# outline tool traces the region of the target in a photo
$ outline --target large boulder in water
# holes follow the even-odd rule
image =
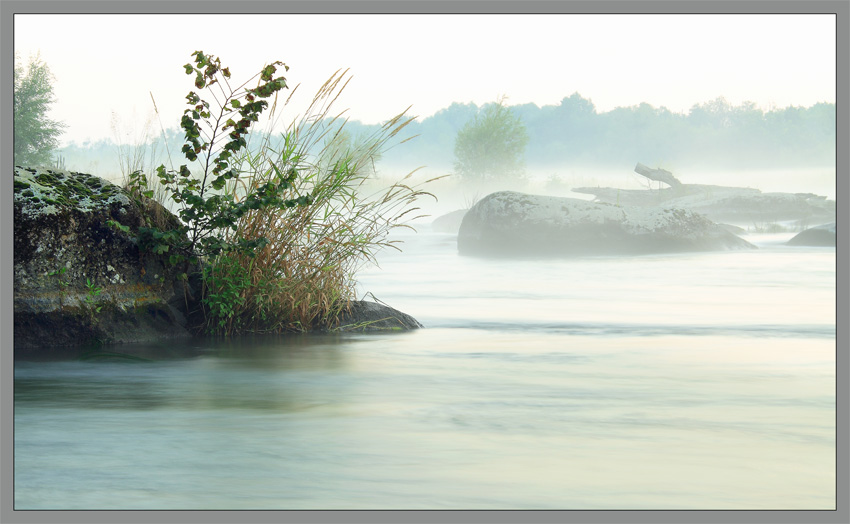
[[[181,277],[182,271],[170,265],[165,256],[142,252],[133,236],[107,224],[110,220],[134,230],[154,219],[161,221],[160,227],[175,226],[177,218],[153,201],[138,202],[120,188],[100,178],[77,172],[15,167],[14,179],[14,342],[16,350],[37,347],[140,342],[191,336],[187,326],[187,314],[193,301],[191,289]]]
[[[140,249],[134,235],[107,224],[111,220],[134,231],[145,225],[167,230],[179,226],[179,220],[155,201],[131,198],[124,190],[100,178],[81,173],[46,169],[15,168],[14,184],[14,344],[16,353],[23,356],[49,348],[130,343],[147,343],[193,336],[203,321],[199,302],[200,274],[170,265],[166,257]],[[388,331],[414,329],[422,326],[410,316],[384,305],[353,301],[340,320],[339,331]]]
[[[633,255],[657,253],[743,249],[755,249],[753,245],[697,213],[680,209],[656,207],[627,207],[568,198],[532,195],[513,192],[498,192],[487,196],[470,209],[464,217],[458,235],[458,251],[463,255],[524,257],[587,255]]]
[[[822,225],[802,231],[787,242],[787,245],[798,246],[836,246],[836,222],[831,223]]]

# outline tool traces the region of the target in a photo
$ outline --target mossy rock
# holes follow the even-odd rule
[[[139,227],[154,225],[163,229],[179,227],[180,221],[154,200],[134,198],[121,188],[102,179],[82,173],[17,167],[15,172],[14,225],[14,280],[15,344],[29,347],[45,343],[43,333],[58,333],[63,325],[69,336],[48,337],[47,341],[87,344],[97,340],[117,342],[188,335],[186,304],[195,304],[192,290],[188,289],[182,276],[189,268],[172,266],[165,256],[141,251],[134,235]],[[154,309],[168,314],[151,315],[148,306],[141,313],[135,306],[142,303],[159,305]],[[112,226],[109,222],[120,224],[128,231]],[[91,313],[99,308],[97,315]]]

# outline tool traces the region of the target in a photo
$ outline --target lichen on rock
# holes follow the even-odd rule
[[[59,214],[62,207],[71,207],[87,212],[105,208],[117,203],[124,206],[130,205],[130,199],[120,188],[100,178],[78,172],[16,167],[14,184],[15,202],[20,202],[26,214],[31,217],[48,214]]]
[[[121,188],[97,177],[78,172],[15,167],[14,224],[14,303],[16,348],[43,345],[44,337],[37,330],[67,322],[67,329],[53,329],[49,339],[56,345],[76,345],[89,339],[103,342],[152,340],[168,336],[188,336],[181,303],[188,303],[184,296],[186,282],[181,275],[186,269],[172,267],[163,256],[141,252],[134,236],[109,225],[111,220],[134,231],[146,224],[153,209],[176,225],[180,221],[154,202],[140,202],[133,199]],[[168,322],[161,314],[156,322],[149,322],[135,313],[140,305],[167,312]]]
[[[559,197],[525,194],[506,191],[491,194],[477,203],[464,216],[458,235],[458,248],[461,255],[509,257],[624,255],[736,249],[752,249],[756,247],[702,216],[690,210],[662,207],[619,206],[614,204]]]

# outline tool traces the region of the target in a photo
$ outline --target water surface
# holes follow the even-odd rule
[[[135,349],[151,360],[54,358],[15,361],[15,509],[835,509],[835,249],[782,246],[791,235],[754,236],[758,251],[562,260],[495,261],[457,256],[453,236],[424,231],[407,237],[403,253],[385,252],[380,267],[361,271],[361,289],[425,323],[426,329],[403,333],[262,337]]]

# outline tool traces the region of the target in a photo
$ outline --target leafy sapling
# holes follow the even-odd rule
[[[104,288],[95,285],[88,277],[86,282],[87,290],[87,295],[84,299],[85,302],[90,308],[94,312],[100,312],[102,308],[102,305],[96,305],[98,298],[101,294]]]
[[[193,262],[229,251],[251,252],[266,245],[266,238],[247,239],[239,237],[229,239],[226,232],[236,230],[239,219],[249,211],[270,207],[282,209],[311,204],[311,197],[307,195],[292,199],[285,199],[285,191],[291,187],[298,174],[293,168],[284,174],[273,164],[274,176],[266,183],[252,188],[237,200],[233,191],[224,191],[226,185],[240,181],[240,152],[247,146],[246,135],[268,105],[267,99],[287,87],[285,78],[276,74],[278,67],[289,68],[281,62],[273,62],[252,78],[260,78],[256,88],[246,88],[249,81],[234,89],[229,86],[230,70],[222,67],[217,57],[198,51],[192,54],[195,62],[184,65],[186,73],[195,76],[195,87],[210,94],[215,102],[215,108],[197,92],[191,90],[186,97],[188,106],[180,122],[186,138],[181,151],[189,162],[198,162],[201,167],[200,177],[195,177],[185,163],[177,170],[167,170],[163,164],[156,169],[157,176],[169,197],[180,206],[178,214],[184,225],[174,230],[164,231],[154,227],[139,227],[138,236],[141,248],[161,254],[168,253],[171,264],[187,261]],[[147,195],[148,191],[139,177],[134,180],[140,194]]]

